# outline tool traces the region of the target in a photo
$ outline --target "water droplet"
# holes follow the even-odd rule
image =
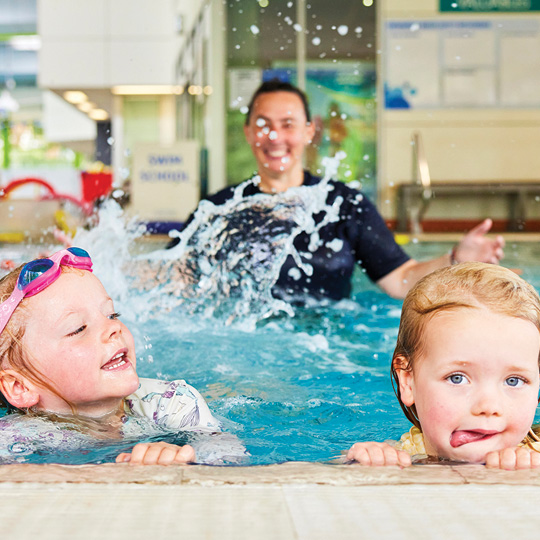
[[[346,25],[340,25],[337,29],[338,35],[339,33],[342,37],[343,36],[347,35],[348,31],[348,26]]]
[[[322,40],[318,37],[314,37],[312,40],[312,44],[316,46],[320,45],[321,41]]]

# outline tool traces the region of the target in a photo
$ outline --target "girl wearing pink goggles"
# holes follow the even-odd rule
[[[53,254],[50,258],[34,260],[14,270],[0,281],[0,390],[6,402],[21,413],[31,411],[51,420],[59,416],[89,420],[105,425],[117,437],[131,416],[147,419],[165,429],[214,432],[221,431],[219,422],[214,418],[200,393],[180,379],[172,382],[137,377],[135,346],[131,332],[119,319],[112,301],[99,280],[92,272],[92,264],[89,254],[83,249],[71,247]],[[192,462],[197,458],[191,445],[180,446],[163,442],[137,444],[131,451],[119,454],[115,461],[136,464],[163,464]]]

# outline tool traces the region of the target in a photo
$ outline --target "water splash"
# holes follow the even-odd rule
[[[112,296],[129,305],[130,311],[153,315],[165,311],[180,310],[187,315],[213,320],[215,324],[235,325],[250,332],[260,321],[279,314],[294,316],[294,309],[288,302],[272,297],[272,288],[277,281],[286,258],[292,256],[301,272],[312,275],[312,268],[294,246],[294,240],[301,232],[310,235],[308,251],[313,252],[321,245],[319,230],[327,224],[338,220],[342,198],[338,197],[332,205],[326,205],[328,193],[334,187],[327,181],[336,174],[342,152],[325,162],[326,176],[318,185],[292,188],[283,193],[271,194],[261,193],[245,198],[244,189],[261,181],[257,175],[235,187],[232,198],[222,205],[215,205],[209,201],[202,201],[189,225],[180,233],[175,234],[179,239],[178,245],[169,250],[161,249],[145,254],[134,255],[133,243],[146,231],[133,220],[126,220],[119,207],[110,201],[100,209],[98,225],[93,230],[77,233],[74,242],[92,253],[96,273]],[[315,214],[324,218],[315,221]],[[135,287],[137,295],[130,294]]]
[[[85,249],[92,255],[93,271],[101,281],[111,297],[121,302],[125,302],[130,296],[131,272],[127,271],[133,259],[132,255],[134,243],[146,233],[146,226],[141,224],[134,218],[128,218],[120,207],[114,200],[110,199],[103,204],[99,211],[99,220],[97,225],[89,230],[78,228],[72,244]]]

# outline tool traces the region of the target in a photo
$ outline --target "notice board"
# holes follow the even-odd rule
[[[384,42],[384,85],[385,105],[386,109],[473,107],[538,107],[540,103],[540,17],[502,19],[493,17],[482,19],[390,20],[386,22]]]

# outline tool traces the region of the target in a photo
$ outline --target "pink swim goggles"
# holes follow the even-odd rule
[[[18,278],[17,283],[10,297],[4,302],[0,304],[0,333],[4,330],[15,310],[22,300],[26,297],[32,296],[40,292],[58,279],[61,274],[61,266],[68,266],[92,272],[92,262],[88,253],[83,249],[75,247],[71,247],[54,253],[50,258],[38,259],[31,261],[23,267]]]

